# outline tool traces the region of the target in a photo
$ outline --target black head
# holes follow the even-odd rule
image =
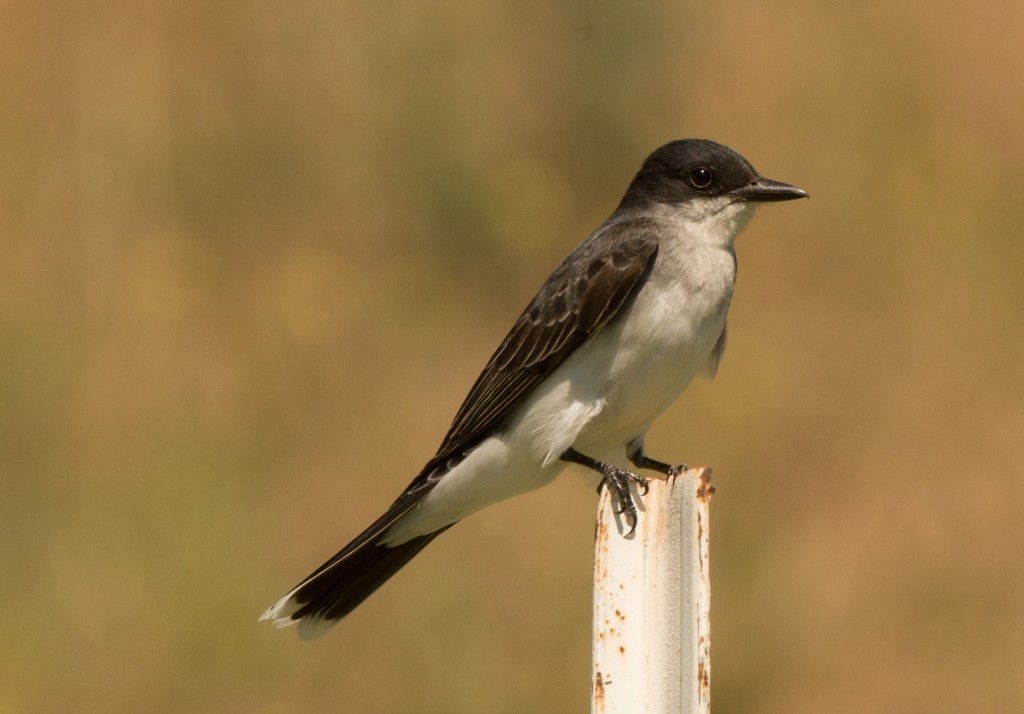
[[[709,140],[687,139],[671,142],[659,148],[649,156],[627,190],[620,207],[638,207],[654,203],[677,204],[702,198],[720,198],[724,205],[741,201],[779,201],[807,197],[807,193],[793,186],[761,177],[748,161],[729,148]]]

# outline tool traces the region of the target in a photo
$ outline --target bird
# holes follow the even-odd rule
[[[713,377],[725,351],[727,314],[738,269],[733,243],[760,204],[809,197],[801,188],[762,177],[745,158],[726,146],[706,139],[681,139],[660,146],[646,158],[611,215],[559,263],[490,358],[464,400],[438,450],[384,514],[263,613],[260,618],[280,627],[297,624],[300,639],[316,639],[359,605],[439,535],[459,521],[489,505],[549,484],[570,463],[596,472],[624,520],[635,530],[638,516],[630,485],[640,499],[646,492],[647,478],[622,464],[672,477],[686,470],[685,464],[672,465],[646,455],[644,433],[701,371]]]

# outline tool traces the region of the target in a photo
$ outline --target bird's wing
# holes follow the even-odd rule
[[[444,441],[417,481],[447,470],[444,465],[451,460],[460,460],[466,452],[502,424],[522,398],[555,370],[570,355],[612,319],[640,286],[654,261],[658,248],[658,228],[652,222],[634,219],[606,224],[583,243],[561,263],[517,321],[489,361],[460,408]]]

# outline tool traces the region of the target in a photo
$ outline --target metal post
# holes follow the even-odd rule
[[[595,540],[595,567],[591,712],[595,714],[677,713],[710,714],[710,604],[708,510],[711,468],[692,469],[674,478],[650,480],[648,494],[636,499],[640,519],[634,535],[625,538],[629,528],[614,511],[609,492],[604,489],[600,501]]]

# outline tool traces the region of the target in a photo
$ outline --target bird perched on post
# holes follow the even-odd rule
[[[466,397],[438,451],[385,513],[260,616],[279,627],[297,623],[300,638],[315,638],[354,609],[438,535],[472,513],[501,500],[536,489],[552,481],[570,462],[597,471],[626,520],[635,528],[637,513],[629,487],[631,481],[644,488],[645,478],[619,465],[627,460],[637,468],[672,475],[686,469],[647,456],[643,437],[654,420],[673,403],[702,368],[713,376],[725,349],[726,319],[736,275],[734,241],[759,204],[808,197],[803,189],[761,177],[746,159],[725,146],[707,140],[687,139],[664,144],[646,159],[611,216],[560,263],[502,341]]]

